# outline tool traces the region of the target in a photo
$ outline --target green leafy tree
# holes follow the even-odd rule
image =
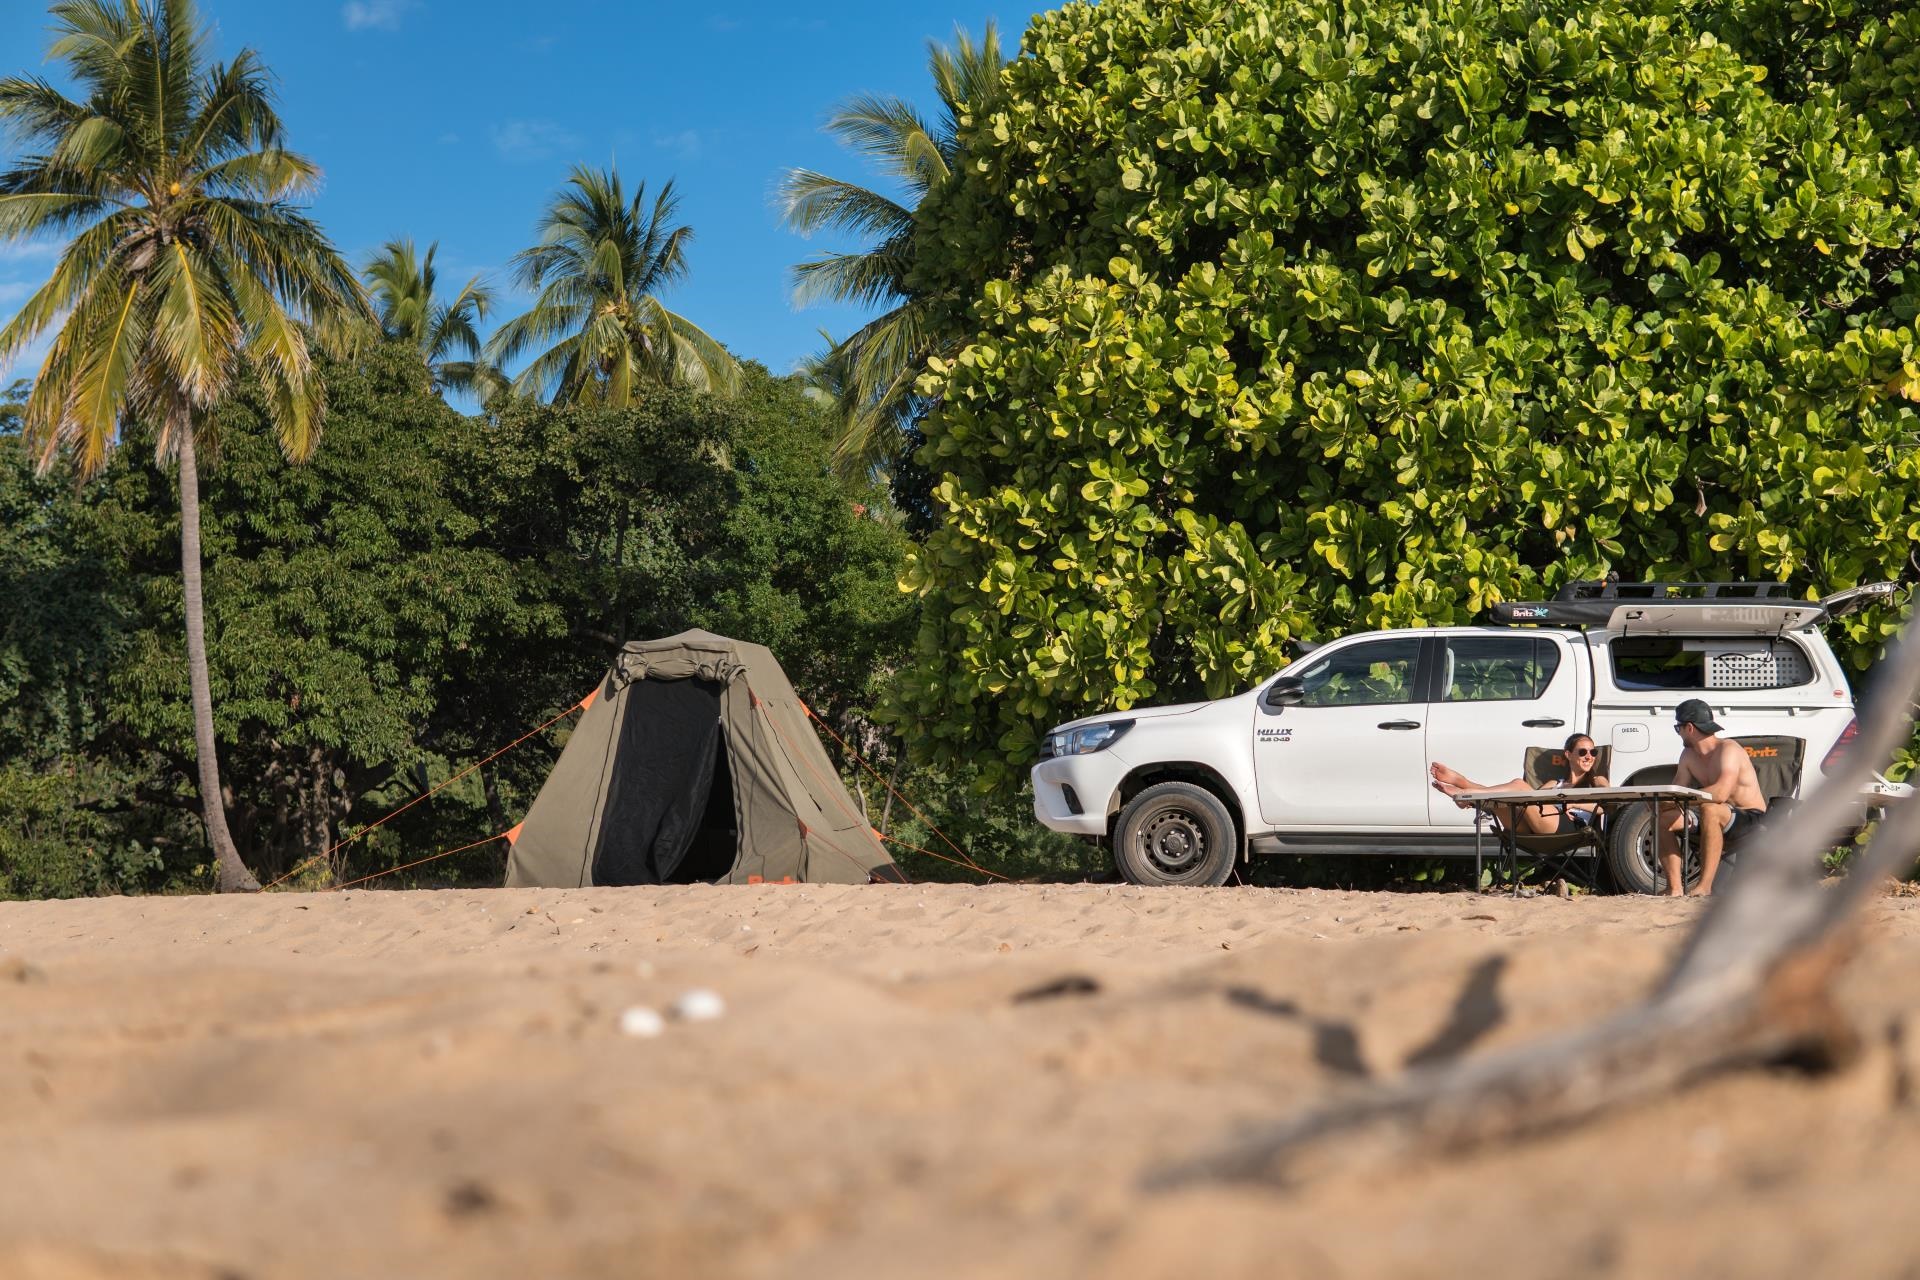
[[[211,64],[191,0],[70,0],[52,7],[55,35],[48,57],[63,61],[81,94],[75,99],[34,76],[0,79],[0,120],[27,148],[0,177],[0,240],[53,235],[71,237],[51,277],[0,333],[0,365],[48,329],[58,328],[27,405],[23,427],[46,461],[68,449],[84,476],[99,472],[125,420],[149,421],[158,465],[176,464],[181,511],[180,560],[200,795],[221,889],[257,887],[230,837],[223,810],[207,664],[200,543],[199,434],[244,371],[259,382],[285,456],[300,460],[313,453],[326,405],[309,350],[310,332],[337,339],[371,316],[355,279],[321,231],[293,203],[318,176],[311,162],[285,149],[265,67],[250,49],[224,64]]]
[[[487,347],[492,360],[503,366],[528,353],[535,353],[514,384],[521,394],[550,395],[555,402],[594,403],[619,408],[633,403],[639,387],[671,384],[731,394],[737,385],[740,370],[723,346],[690,321],[665,307],[657,295],[688,274],[686,251],[693,229],[675,222],[679,200],[669,180],[649,207],[643,182],[628,200],[617,171],[577,167],[541,217],[537,243],[514,257],[516,281],[537,295],[530,311],[503,324]]]
[[[483,347],[478,328],[493,306],[493,293],[481,275],[472,275],[450,301],[439,296],[434,260],[438,245],[431,244],[422,258],[410,237],[389,241],[368,263],[363,273],[378,314],[383,335],[418,350],[434,390],[471,394],[484,402],[506,389],[506,380],[494,366],[481,359]]]
[[[995,98],[1004,62],[995,25],[989,22],[979,42],[959,29],[951,46],[928,42],[928,66],[941,105],[937,120],[929,121],[903,98],[861,94],[847,101],[830,116],[825,128],[903,190],[904,199],[808,169],[791,169],[781,180],[779,195],[788,227],[806,236],[828,230],[870,242],[862,250],[824,254],[794,267],[794,295],[799,302],[830,301],[886,309],[842,342],[832,342],[808,367],[839,402],[841,419],[835,450],[836,461],[853,475],[896,464],[907,451],[904,432],[924,406],[915,388],[929,356],[949,352],[959,335],[936,322],[947,309],[915,287],[912,280],[916,257],[915,212],[930,192],[948,181],[958,164],[962,128]]]
[[[992,753],[1004,772],[1026,761],[1047,724],[1089,709],[1233,692],[1285,665],[1287,641],[1363,628],[1469,622],[1493,601],[1550,591],[1572,577],[1773,578],[1816,590],[1907,573],[1920,505],[1920,422],[1905,394],[1916,383],[1920,169],[1913,112],[1916,18],[1907,4],[1659,3],[1654,0],[1368,0],[1337,6],[1302,0],[1117,0],[1069,5],[1034,21],[999,106],[966,133],[965,161],[919,211],[915,287],[969,300],[970,341],[923,384],[940,401],[923,453],[945,521],[911,563],[905,583],[924,597],[920,658],[895,707],[940,759]],[[1892,628],[1885,611],[1847,620],[1844,648],[1863,665]]]

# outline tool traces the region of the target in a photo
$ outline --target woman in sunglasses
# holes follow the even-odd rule
[[[1496,805],[1490,807],[1499,822],[1509,830],[1522,834],[1541,835],[1563,834],[1596,824],[1601,820],[1597,804],[1557,803],[1531,806]],[[1578,789],[1608,787],[1609,780],[1597,771],[1598,751],[1591,736],[1576,733],[1566,740],[1563,751],[1567,767],[1567,778],[1545,781],[1542,789]],[[1520,778],[1489,786],[1474,781],[1436,761],[1430,769],[1435,789],[1452,798],[1465,791],[1499,791],[1535,789],[1527,779]],[[1460,808],[1471,807],[1469,802],[1455,799]]]

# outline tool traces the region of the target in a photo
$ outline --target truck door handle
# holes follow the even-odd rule
[[[1523,726],[1531,728],[1555,728],[1564,727],[1566,721],[1555,718],[1542,718],[1540,719],[1531,719],[1523,721]]]
[[[1420,722],[1409,720],[1395,720],[1380,723],[1377,727],[1383,730],[1412,730],[1420,728]]]

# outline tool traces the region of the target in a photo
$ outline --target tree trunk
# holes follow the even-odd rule
[[[507,814],[500,793],[495,765],[485,764],[480,769],[484,800],[490,823],[503,832],[510,825],[506,821]]]
[[[614,554],[614,600],[619,644],[623,648],[629,637],[628,614],[626,603],[625,548],[631,516],[631,505],[623,500],[621,504]]]
[[[897,780],[904,762],[904,753],[896,759],[888,781],[887,794],[884,801],[881,821],[879,825],[879,830],[883,836],[891,836],[891,814],[895,789],[894,784]]]
[[[331,849],[330,797],[332,766],[324,749],[316,745],[308,745],[305,767],[301,772],[300,802],[301,826],[301,846],[296,855],[300,862],[325,860]],[[340,878],[335,867],[335,879]]]
[[[216,885],[219,892],[258,891],[260,887],[241,859],[227,827],[219,776],[205,638],[197,463],[190,412],[184,405],[175,405],[170,429],[178,442],[181,507],[181,548],[191,703],[194,721],[198,777],[204,822],[216,862]]]

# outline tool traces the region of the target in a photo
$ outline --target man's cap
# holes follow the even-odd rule
[[[1703,699],[1688,699],[1681,702],[1675,710],[1676,724],[1691,724],[1710,734],[1720,732],[1723,727],[1713,719],[1712,709]]]

